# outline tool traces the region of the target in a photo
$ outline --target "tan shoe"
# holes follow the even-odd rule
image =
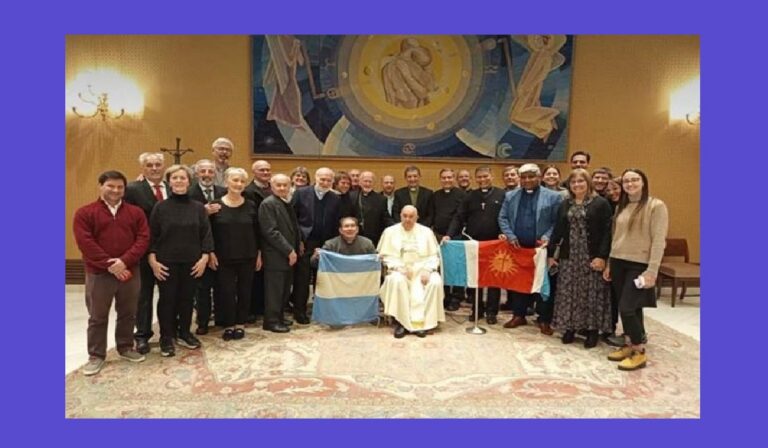
[[[633,351],[630,357],[625,358],[619,363],[618,368],[620,370],[627,371],[631,371],[646,367],[647,358],[644,352]]]
[[[606,357],[612,361],[621,361],[631,356],[632,354],[632,348],[629,346],[625,346],[620,349],[612,352]]]

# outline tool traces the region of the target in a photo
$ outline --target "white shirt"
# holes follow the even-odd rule
[[[107,206],[113,216],[114,217],[115,217],[118,210],[122,204],[122,200],[118,202],[115,206],[110,205],[108,202],[103,199],[102,200]]]
[[[168,195],[166,186],[164,181],[162,181],[156,184],[151,182],[152,181],[148,181],[149,184],[154,197],[155,191],[155,186],[159,184],[161,192],[162,193],[163,199],[168,199]]]

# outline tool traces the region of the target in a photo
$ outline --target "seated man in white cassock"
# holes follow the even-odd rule
[[[417,223],[418,213],[415,207],[409,205],[402,208],[400,216],[401,222],[385,229],[379,242],[377,250],[387,269],[387,274],[380,290],[380,296],[383,302],[385,314],[394,317],[397,321],[394,334],[395,338],[402,338],[409,332],[414,332],[420,337],[426,337],[426,330],[437,327],[439,321],[445,322],[445,315],[443,306],[444,290],[441,276],[437,271],[440,265],[439,248],[433,231],[425,226]]]

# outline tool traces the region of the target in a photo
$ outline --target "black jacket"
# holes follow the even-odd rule
[[[208,202],[203,191],[202,184],[196,183],[189,187],[189,195],[190,199],[195,200],[204,204]],[[227,192],[227,188],[216,185],[212,185],[214,200],[223,197]]]
[[[264,267],[265,271],[288,271],[292,269],[288,262],[288,256],[292,250],[299,256],[299,247],[302,240],[294,209],[290,204],[286,204],[278,196],[268,196],[259,207],[258,218],[261,232],[262,242],[261,248]]]
[[[595,196],[586,206],[587,233],[588,249],[590,259],[597,258],[607,259],[610,253],[611,241],[612,211],[610,204],[606,199],[600,196]],[[560,246],[559,259],[569,259],[570,245],[570,225],[568,221],[568,212],[573,204],[572,199],[566,199],[561,202],[548,249],[548,256],[553,258],[556,246]]]
[[[386,198],[381,194],[371,191],[367,196],[363,195],[361,191],[350,191],[350,197],[354,212],[353,216],[358,219],[360,226],[360,230],[359,234],[366,237],[372,241],[374,245],[377,245],[382,233],[386,227],[394,224],[394,221],[388,212]]]
[[[403,187],[395,191],[394,196],[394,200],[392,210],[392,216],[395,222],[400,222],[400,213],[403,207],[407,205],[414,205],[417,209],[419,217],[417,222],[430,228],[432,225],[432,207],[433,191],[420,185],[418,193],[416,204],[411,203],[409,187]]]

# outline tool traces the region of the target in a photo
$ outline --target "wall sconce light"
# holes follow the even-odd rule
[[[696,77],[670,94],[669,116],[670,122],[679,121],[683,120],[690,125],[695,125],[700,124],[700,78]]]
[[[87,93],[85,96],[82,91],[77,94],[78,98],[84,102],[95,106],[96,108],[92,114],[82,114],[77,111],[77,105],[71,108],[73,113],[78,116],[84,118],[92,118],[100,115],[103,121],[106,121],[107,117],[114,119],[120,119],[125,113],[125,108],[121,108],[118,114],[111,114],[110,111],[108,99],[108,93],[104,92],[96,94],[93,90],[93,86],[89,84],[87,87]]]
[[[113,69],[98,69],[94,70],[85,70],[68,82],[66,90],[66,112],[81,118],[100,118],[104,123],[108,119],[115,120],[125,116],[130,116],[138,118],[143,115],[144,105],[143,94],[134,81]]]
[[[700,109],[695,109],[697,110],[687,113],[685,118],[688,123],[692,125],[700,124]]]

